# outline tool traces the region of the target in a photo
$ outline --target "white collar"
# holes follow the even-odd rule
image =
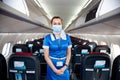
[[[64,40],[66,40],[66,35],[64,31],[62,30],[60,34],[60,37]],[[50,34],[50,36],[53,42],[55,39],[55,38],[53,34]]]

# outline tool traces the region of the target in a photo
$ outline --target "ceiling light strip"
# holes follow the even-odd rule
[[[41,8],[43,9],[46,14],[46,18],[47,16],[49,20],[50,19],[52,18],[49,12],[49,11],[45,5],[41,2],[39,1],[41,0],[34,0],[37,5]]]
[[[79,13],[80,13],[82,9],[87,7],[92,1],[93,0],[85,0],[87,1],[82,4],[84,5],[81,5],[79,9],[75,12],[75,16],[73,16],[67,24],[64,29],[65,30],[71,25],[73,21],[77,18]]]

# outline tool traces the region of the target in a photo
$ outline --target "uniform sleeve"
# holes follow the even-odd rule
[[[48,50],[49,46],[49,44],[48,40],[49,42],[48,36],[49,35],[45,36],[44,40],[43,41],[43,48],[47,48]]]
[[[67,35],[68,43],[68,48],[71,48],[72,46],[72,44],[71,39],[69,35]]]

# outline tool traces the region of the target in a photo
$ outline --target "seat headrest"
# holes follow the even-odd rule
[[[33,53],[37,53],[35,52],[39,53],[43,53],[43,49],[41,44],[34,46],[33,49]]]
[[[110,49],[108,45],[99,45],[95,47],[93,51],[94,52],[101,52],[110,54]]]
[[[35,44],[43,44],[43,42],[44,38],[40,38],[42,39],[36,39],[34,40]]]
[[[91,53],[91,50],[89,46],[85,45],[80,45],[76,47],[75,48],[75,52],[78,54],[89,54],[90,51]]]
[[[12,49],[13,53],[20,52],[29,52],[29,51],[28,47],[24,44],[15,44]]]
[[[26,45],[30,48],[31,48],[36,44],[32,41],[28,41],[27,43],[26,41]]]
[[[90,43],[86,44],[92,48],[92,50],[98,45],[94,42],[88,42]]]

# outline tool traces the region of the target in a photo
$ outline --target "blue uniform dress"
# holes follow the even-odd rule
[[[71,47],[72,47],[71,39],[70,38],[68,34],[66,34],[66,39],[61,39],[63,38],[56,39],[54,35],[52,34],[47,34],[49,35],[45,36],[43,44],[43,48],[49,48],[49,55],[52,62],[54,66],[58,69],[62,68],[64,65],[66,61],[67,49]],[[65,74],[58,75],[51,69],[49,65],[47,65],[47,80],[70,80],[69,71],[67,68],[64,73]]]

